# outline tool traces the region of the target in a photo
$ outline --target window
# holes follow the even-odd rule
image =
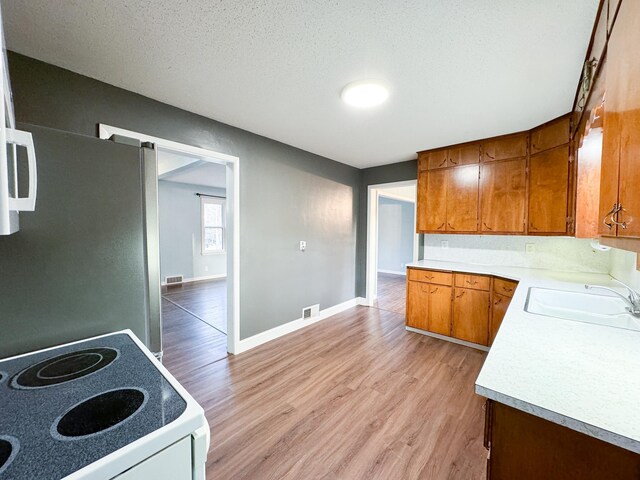
[[[225,199],[221,198],[201,196],[202,224],[202,254],[224,253],[226,248],[226,228]]]

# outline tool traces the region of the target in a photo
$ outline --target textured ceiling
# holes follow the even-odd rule
[[[599,0],[337,0],[333,1],[249,0],[2,0],[7,42],[10,49],[147,96],[360,168],[414,158],[417,150],[526,129],[570,110]],[[387,104],[370,111],[353,110],[342,103],[338,93],[346,83],[367,78],[379,78],[392,88]]]

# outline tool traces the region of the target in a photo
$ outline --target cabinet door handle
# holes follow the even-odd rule
[[[471,285],[475,285],[479,283],[477,281],[473,281],[473,282],[469,280],[466,280],[466,284],[467,283]]]
[[[493,160],[495,160],[495,157],[490,155],[489,153],[485,151],[485,155],[489,158]]]
[[[483,222],[484,225],[486,229],[490,230],[494,230],[485,223],[487,222]]]
[[[448,227],[453,230],[455,230],[455,229],[448,221],[447,223]]]
[[[502,287],[504,291],[509,292],[509,293],[513,291],[513,289],[512,288]]]
[[[458,162],[457,162],[452,159],[450,159],[450,162],[455,165],[458,165]]]
[[[439,288],[436,287],[435,290],[429,292],[432,294],[436,293],[437,292]]]
[[[612,216],[617,212],[618,204],[614,202],[612,209],[606,214],[605,215],[603,219],[603,223],[608,229],[612,229],[613,225],[613,223],[607,223],[607,217]]]
[[[498,298],[497,301],[494,302],[494,305],[497,305],[501,303],[502,301],[502,299],[500,298]]]
[[[458,295],[456,295],[456,298],[460,298],[467,292],[463,291]]]
[[[445,226],[445,225],[444,221],[438,228],[437,226],[437,230],[439,230]]]
[[[538,228],[534,226],[533,222],[530,222],[530,229],[534,230],[538,230]]]
[[[439,168],[440,167],[444,166],[447,162],[447,158],[446,158],[439,164]]]
[[[619,212],[622,211],[622,205],[618,203],[617,209],[611,214],[610,221],[614,224],[621,227],[626,230],[627,226],[626,222],[620,222],[616,221],[614,217],[616,217]]]

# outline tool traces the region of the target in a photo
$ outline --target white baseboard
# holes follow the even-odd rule
[[[406,330],[411,332],[418,333],[423,335],[433,337],[442,340],[473,348],[487,352],[489,351],[489,347],[466,341],[443,335],[407,326],[406,325]]]
[[[228,276],[225,274],[217,274],[215,275],[205,276],[183,279],[182,284],[187,283],[192,283],[194,282],[210,280],[226,278]],[[167,286],[167,282],[162,282],[161,285],[163,286]],[[178,284],[169,284],[172,285],[180,285],[180,283],[176,283]]]
[[[392,274],[406,276],[406,270],[404,271],[398,271],[390,270],[378,269],[377,272],[380,273]]]
[[[324,309],[320,311],[318,316],[307,319],[300,318],[255,335],[246,339],[240,340],[237,348],[235,354],[241,353],[280,337],[306,327],[337,314],[354,307],[363,304],[359,302],[366,300],[361,297],[358,297]]]

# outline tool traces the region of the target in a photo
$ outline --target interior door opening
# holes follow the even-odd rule
[[[183,368],[196,367],[194,357],[202,357],[199,361],[209,363],[239,350],[239,158],[233,156],[140,133],[100,124],[99,130],[100,138],[109,138],[118,135],[153,143],[157,151],[158,215],[158,229],[160,256],[161,303],[163,316],[162,329],[164,359]],[[198,355],[184,355],[187,343],[189,348],[200,345]]]
[[[367,261],[367,305],[405,315],[406,301],[406,265],[418,259],[419,237],[416,233],[416,199],[417,193],[416,180],[400,182],[370,186],[368,194],[368,230]]]

